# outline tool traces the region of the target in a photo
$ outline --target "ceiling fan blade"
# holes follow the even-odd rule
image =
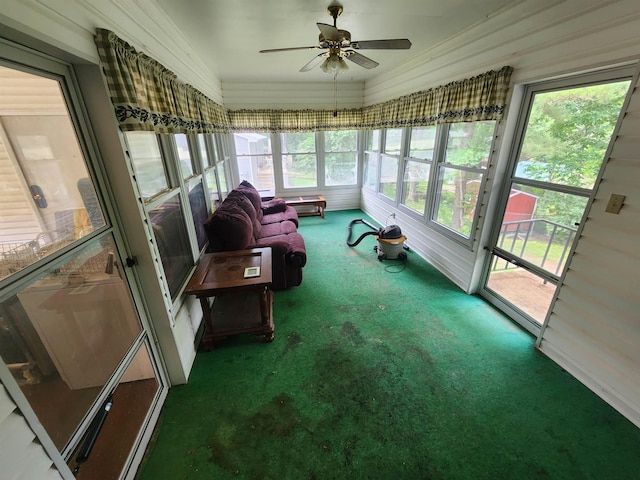
[[[306,47],[294,47],[286,48],[272,49],[260,50],[259,53],[269,53],[287,51],[300,50],[319,49],[324,47],[316,46],[308,46]]]
[[[407,39],[390,39],[386,40],[379,40],[359,41],[351,42],[350,48],[361,49],[409,49],[411,46],[411,42]]]
[[[353,51],[345,51],[345,58],[365,68],[370,69],[377,67],[379,63],[357,52]]]
[[[322,35],[326,41],[336,42],[340,42],[340,37],[339,30],[335,27],[331,25],[323,23],[316,23]]]
[[[317,65],[322,62],[323,58],[329,56],[328,52],[327,52],[319,54],[315,57],[300,69],[300,72],[304,72],[308,71],[312,69]]]

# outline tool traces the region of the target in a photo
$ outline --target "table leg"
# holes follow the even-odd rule
[[[205,351],[212,351],[214,342],[213,341],[213,321],[211,309],[208,297],[200,297],[200,301],[203,313],[205,323],[205,327],[203,336],[202,341]]]
[[[266,328],[267,332],[265,334],[265,341],[269,342],[273,341],[274,337],[274,330],[271,315],[271,304],[273,300],[273,296],[272,292],[269,287],[265,287],[260,293],[259,298],[261,321],[262,325]]]

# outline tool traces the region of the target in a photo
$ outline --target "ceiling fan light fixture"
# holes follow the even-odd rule
[[[348,66],[344,59],[338,55],[332,54],[320,65],[320,67],[324,73],[330,73],[336,75],[341,72],[348,70]]]

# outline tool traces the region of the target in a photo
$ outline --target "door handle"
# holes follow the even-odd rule
[[[31,195],[37,207],[41,209],[47,208],[48,204],[43,191],[41,187],[37,185],[30,185],[29,187]]]

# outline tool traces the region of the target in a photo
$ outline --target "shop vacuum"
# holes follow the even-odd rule
[[[373,225],[364,219],[355,219],[350,222],[348,229],[347,245],[350,247],[355,247],[367,236],[372,235],[376,235],[377,244],[374,248],[378,255],[378,260],[392,259],[407,260],[407,254],[402,250],[409,250],[405,243],[406,239],[398,225],[389,225],[383,228],[379,228]],[[357,223],[362,223],[369,227],[371,231],[365,232],[352,243],[351,240],[353,225]]]

